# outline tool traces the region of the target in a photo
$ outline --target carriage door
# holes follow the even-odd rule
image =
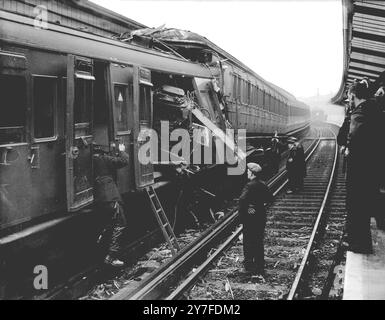
[[[32,197],[33,191],[31,187],[31,173],[32,161],[30,161],[31,150],[29,145],[30,139],[28,121],[27,115],[30,109],[30,74],[28,68],[28,63],[26,57],[18,53],[5,52],[0,50],[0,230],[5,227],[24,222],[29,219],[34,211],[31,208]]]
[[[138,157],[139,150],[150,138],[144,139],[145,134],[142,134],[152,127],[153,101],[153,94],[152,89],[153,85],[151,82],[151,72],[145,68],[134,67],[134,110],[136,111],[134,117],[136,123],[134,127],[135,131],[135,138],[134,151],[136,185],[139,189],[154,183],[153,167],[152,163],[144,164]]]
[[[68,55],[67,74],[66,139],[66,176],[67,198],[68,211],[75,211],[89,204],[93,201],[92,145],[93,138],[92,133],[93,93],[94,80],[93,61],[89,59]]]
[[[113,134],[116,144],[124,144],[130,157],[130,166],[119,169],[117,173],[117,183],[120,193],[123,194],[135,188],[135,180],[132,174],[134,169],[132,160],[134,156],[133,136],[135,123],[134,118],[133,73],[134,67],[120,64],[110,64],[110,77],[112,97],[113,130]]]

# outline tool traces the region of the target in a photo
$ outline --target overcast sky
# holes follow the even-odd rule
[[[93,2],[126,16],[150,27],[157,27],[164,24],[169,28],[173,27],[196,32],[206,37],[240,60],[264,78],[278,85],[299,97],[307,97],[316,95],[318,90],[321,95],[337,92],[341,82],[343,57],[342,50],[343,46],[342,37],[342,5],[340,0],[316,1],[309,0],[295,1],[269,1],[261,0],[239,1],[212,1],[207,0],[193,1],[167,1],[93,0]]]

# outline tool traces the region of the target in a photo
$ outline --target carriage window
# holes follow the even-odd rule
[[[34,104],[34,137],[39,139],[40,138],[47,138],[55,136],[55,112],[57,83],[55,78],[43,77],[34,77],[34,86],[33,90]]]
[[[151,87],[146,85],[140,85],[140,106],[139,110],[140,116],[140,120],[141,122],[149,124],[151,117]]]
[[[277,102],[275,97],[273,96],[271,97],[272,103],[271,101],[272,105],[273,113],[277,113]]]
[[[93,81],[84,79],[77,78],[75,84],[75,93],[74,112],[74,116],[75,126],[77,130],[77,135],[89,135],[91,132],[91,122],[93,99]]]
[[[26,140],[25,130],[26,120],[26,85],[25,78],[21,76],[0,75],[0,99],[1,103],[0,114],[0,145],[25,142]]]
[[[237,88],[237,93],[238,103],[241,103],[242,95],[241,97],[242,93],[241,89],[242,87],[242,81],[240,77],[238,77]]]
[[[251,102],[251,83],[247,83],[247,102],[246,100],[247,104],[249,104],[250,106]]]
[[[234,101],[237,97],[237,77],[235,74],[233,77],[233,97],[232,97]]]
[[[268,110],[267,103],[267,96],[266,92],[262,91],[262,96],[263,108],[266,110]]]
[[[119,132],[124,132],[128,131],[129,127],[128,120],[129,122],[129,110],[132,109],[133,103],[133,88],[131,83],[129,86],[125,85],[114,85],[115,104],[115,108],[116,122],[117,128],[115,129]]]

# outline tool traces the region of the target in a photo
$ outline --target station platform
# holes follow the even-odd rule
[[[361,254],[357,254],[349,251],[347,252],[345,274],[343,300],[385,300],[385,231],[378,230],[374,219],[372,219],[372,237],[374,253],[369,255]]]

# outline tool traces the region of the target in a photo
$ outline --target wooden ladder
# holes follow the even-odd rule
[[[152,186],[148,186],[146,189],[147,194],[150,200],[151,206],[159,225],[166,240],[171,250],[174,256],[180,249],[180,247],[176,237],[172,229],[165,213],[158,197],[155,190]]]

